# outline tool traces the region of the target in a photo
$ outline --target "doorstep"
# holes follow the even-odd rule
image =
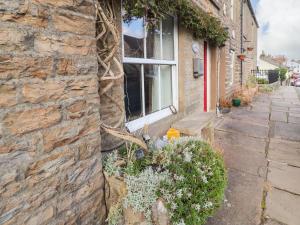
[[[172,128],[179,130],[180,134],[184,136],[195,136],[200,137],[207,140],[208,141],[213,142],[214,138],[214,127],[213,125],[215,117],[216,116],[214,112],[195,112],[191,114],[186,116],[182,119],[172,124]]]

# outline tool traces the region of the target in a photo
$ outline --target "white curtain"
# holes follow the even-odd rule
[[[160,65],[161,73],[161,100],[162,108],[165,108],[171,105],[172,105],[172,70],[171,66],[167,65],[162,65],[161,67]]]

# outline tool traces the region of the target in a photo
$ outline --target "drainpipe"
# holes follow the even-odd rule
[[[240,33],[241,37],[241,54],[245,53],[244,52],[243,39],[243,29],[244,11],[243,13],[244,5],[244,0],[241,0],[241,15],[240,13],[241,21],[241,35]],[[240,81],[241,87],[243,83],[243,62],[242,59],[240,63],[241,63],[240,67],[241,65]]]

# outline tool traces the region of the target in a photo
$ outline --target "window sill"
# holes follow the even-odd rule
[[[127,128],[128,128],[130,132],[134,132],[142,128],[146,125],[149,125],[158,121],[173,114],[172,111],[168,108],[167,108],[160,111],[150,114],[146,116],[133,121],[131,121],[125,124]]]

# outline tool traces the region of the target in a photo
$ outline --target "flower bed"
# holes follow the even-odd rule
[[[182,138],[171,143],[159,150],[153,148],[140,159],[142,153],[133,146],[108,155],[104,161],[104,170],[108,179],[117,178],[126,186],[126,191],[121,191],[110,205],[108,221],[109,225],[133,224],[137,222],[140,224],[152,224],[197,225],[204,224],[209,216],[213,215],[214,211],[219,207],[222,201],[226,184],[226,173],[222,157],[218,152],[214,151],[210,145],[198,139],[192,138]],[[113,195],[114,187],[110,186],[110,194]],[[118,184],[114,186],[122,186]]]

